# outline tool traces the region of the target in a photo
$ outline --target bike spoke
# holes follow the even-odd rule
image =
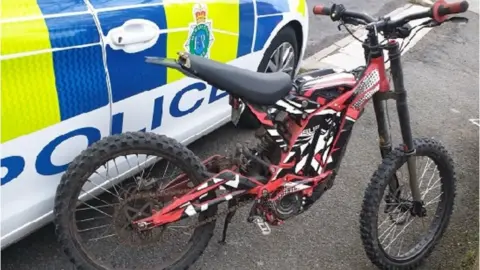
[[[419,183],[419,189],[421,188],[423,181],[425,175],[428,169],[430,164],[434,162],[433,161],[429,159],[427,159],[424,170],[423,169],[422,175],[418,178],[421,179]]]
[[[439,199],[443,194],[443,192],[441,193],[433,199],[430,201],[426,203],[425,202],[425,206],[431,205],[431,204],[440,202],[440,199]]]
[[[398,235],[388,244],[386,248],[388,249],[389,248],[391,244],[397,240],[399,236],[403,234],[408,227],[414,220],[415,219],[411,219],[402,229]]]
[[[87,191],[85,191],[82,187],[82,191],[87,194],[100,201],[104,203],[106,204],[104,205],[108,205],[107,206],[111,204],[107,202],[106,201],[101,199],[98,197],[92,194]],[[104,207],[106,206],[101,206]]]
[[[110,224],[106,225],[102,225],[94,227],[93,227],[86,229],[78,230],[78,232],[85,232],[94,230],[103,228],[107,228],[111,226]]]
[[[150,175],[153,169],[156,165],[156,162],[152,162],[154,163],[148,167],[150,167],[148,171],[146,176],[144,177],[148,178]]]
[[[113,193],[107,189],[100,185],[98,185],[89,179],[87,179],[87,183],[88,182],[103,190],[105,192],[109,194],[114,196],[115,197],[120,201],[122,200],[122,199],[117,192],[117,194],[115,194]],[[90,195],[87,191],[86,193]]]
[[[170,164],[170,162],[168,161],[164,172],[162,176],[162,178],[164,178],[167,171],[168,171],[168,167]]]
[[[402,236],[402,240],[401,240],[399,249],[397,253],[397,257],[398,255],[399,257],[401,252],[404,239]]]
[[[82,219],[80,220],[76,220],[77,223],[88,222],[96,220],[102,220],[108,217],[101,216],[103,217],[91,218]],[[92,208],[84,208],[89,210]]]
[[[422,200],[424,200],[426,195],[427,195],[427,193],[433,190],[438,187],[441,187],[441,183],[440,185],[435,185],[442,180],[441,179],[440,177],[439,179],[434,182],[431,186],[429,185],[427,185],[427,189],[422,193]]]
[[[116,204],[102,205],[98,205],[94,207],[100,208],[104,208],[113,207],[118,205],[120,204],[114,203]],[[92,208],[77,208],[76,211],[84,211],[89,210]]]
[[[97,211],[97,212],[101,213],[106,216],[112,218],[112,216],[95,207],[96,206],[89,205],[89,204],[85,202],[81,202],[84,204],[91,207],[92,209]]]
[[[395,237],[395,233],[397,229],[398,226],[394,225],[396,226],[393,226],[392,228],[385,238],[381,243],[383,246],[384,241],[390,238],[391,238]],[[385,250],[385,251],[389,252],[389,246],[388,246],[384,248]]]
[[[386,229],[384,233],[379,236],[378,237],[379,241],[381,239],[383,235],[391,230],[396,226],[398,225],[395,223],[392,224]],[[408,214],[409,214],[408,212],[404,212],[400,217],[402,218]],[[398,216],[397,214],[397,218],[398,220]],[[387,237],[389,234],[391,233],[387,234]],[[383,244],[383,241],[382,242]]]
[[[108,163],[105,165],[104,165],[106,168],[106,175],[107,179],[109,179],[108,181],[110,182],[109,176],[108,178],[109,172],[109,168]],[[119,198],[120,196],[120,195],[116,188],[115,184],[112,183],[112,186],[116,193]]]
[[[90,239],[87,241],[97,241],[99,240],[108,238],[116,236],[116,234],[112,234],[108,235],[96,238]]]
[[[129,167],[129,169],[132,169],[132,167],[130,163],[128,158],[126,157],[128,156],[124,156]]]

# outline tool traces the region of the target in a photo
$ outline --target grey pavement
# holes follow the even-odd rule
[[[479,117],[479,90],[478,78],[479,70],[478,15],[469,13],[470,23],[466,25],[447,24],[434,29],[403,57],[406,79],[414,137],[434,137],[443,142],[450,151],[454,159],[458,176],[456,206],[449,228],[423,269],[458,269],[465,257],[478,243],[471,240],[478,238],[479,142],[479,128],[467,120]],[[248,209],[244,208],[234,217],[225,246],[217,244],[221,234],[221,221],[217,225],[216,234],[212,239],[206,251],[197,264],[195,269],[243,269],[288,270],[295,269],[358,270],[375,269],[365,255],[359,236],[358,217],[365,188],[380,159],[377,143],[376,125],[372,108],[370,104],[362,119],[357,123],[339,174],[334,186],[307,212],[287,222],[283,226],[274,228],[270,236],[262,236],[257,229],[245,221]],[[3,251],[1,266],[3,270],[56,269],[72,269],[55,241],[53,225],[49,225]],[[234,148],[235,143],[253,139],[253,132],[234,129],[230,124],[190,145],[191,149],[203,158],[216,153],[224,154]],[[399,129],[394,103],[390,102],[389,107],[395,144],[400,143]]]

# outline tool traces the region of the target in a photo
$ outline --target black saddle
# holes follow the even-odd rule
[[[289,74],[283,72],[267,73],[259,73],[225,64],[199,56],[186,53],[180,53],[180,57],[178,61],[182,68],[191,73],[196,77],[205,81],[211,85],[243,99],[251,103],[259,105],[272,105],[281,98],[285,97],[292,88],[292,80]]]

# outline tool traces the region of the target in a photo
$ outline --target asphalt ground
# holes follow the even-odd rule
[[[478,15],[469,13],[470,22],[467,26],[446,24],[431,31],[404,56],[404,71],[409,100],[414,137],[434,137],[445,145],[454,158],[458,180],[456,206],[449,228],[423,269],[458,269],[473,248],[478,247],[478,241],[479,140],[479,128],[467,120],[479,117]],[[361,270],[374,268],[365,255],[359,236],[358,217],[365,188],[370,178],[380,161],[377,143],[376,125],[372,107],[368,106],[362,119],[357,122],[338,177],[333,188],[326,193],[309,211],[289,221],[283,226],[274,228],[270,236],[262,236],[256,227],[245,222],[248,209],[244,208],[236,215],[230,228],[226,246],[217,244],[221,234],[221,221],[217,225],[216,233],[204,254],[196,264],[194,269],[310,269]],[[7,270],[52,269],[72,269],[55,239],[52,225],[48,225],[21,241],[2,251],[1,269]],[[235,143],[253,139],[253,132],[240,130],[228,125],[188,146],[202,158],[216,153],[225,154],[233,150]],[[401,142],[394,102],[389,102],[393,137],[396,144]]]

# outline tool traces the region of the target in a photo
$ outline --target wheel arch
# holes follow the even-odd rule
[[[293,28],[294,32],[295,31],[297,43],[298,45],[298,52],[296,52],[300,55],[302,55],[304,43],[304,37],[303,28],[302,24],[298,21],[296,20],[292,20],[282,27],[282,29],[289,27]]]
[[[308,35],[308,16],[302,17],[296,14],[292,17],[290,13],[290,18],[284,18],[284,21],[278,24],[273,30],[271,35],[265,43],[263,48],[263,52],[265,52],[271,44],[273,40],[277,35],[281,31],[286,28],[291,28],[294,30],[298,48],[297,55],[298,53],[299,59],[297,65],[295,74],[298,74],[304,54],[305,54]]]

